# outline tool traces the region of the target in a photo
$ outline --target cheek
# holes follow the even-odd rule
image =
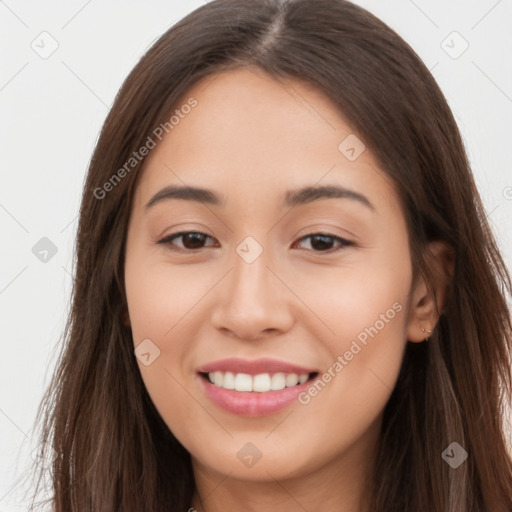
[[[199,323],[190,320],[196,311],[195,306],[208,292],[219,278],[215,275],[210,278],[206,275],[180,266],[171,267],[163,263],[160,259],[155,260],[136,245],[131,248],[129,244],[125,264],[125,285],[134,349],[141,375],[148,392],[157,410],[172,431],[180,431],[180,425],[190,425],[195,411],[191,405],[192,400],[186,380],[192,372],[192,364],[190,357],[198,335],[196,331]]]
[[[366,286],[361,286],[361,277],[355,271],[350,279],[345,275],[344,287],[335,291],[332,284],[330,288],[329,300],[323,299],[324,313],[331,311],[325,320],[335,333],[330,335],[324,330],[320,338],[331,357],[323,371],[299,399],[300,403],[298,414],[295,419],[299,418],[305,432],[311,433],[308,440],[315,439],[310,451],[304,455],[307,461],[320,464],[320,454],[329,452],[340,454],[357,444],[369,429],[378,424],[379,418],[389,399],[399,374],[405,348],[407,287],[409,276],[408,271],[383,273],[381,269],[372,274],[373,280],[369,279]]]
[[[165,274],[158,265],[152,266],[138,260],[133,252],[127,261],[125,275],[126,290],[134,349],[142,379],[149,395],[156,409],[171,431],[181,440],[188,438],[187,428],[181,428],[192,424],[197,413],[191,405],[191,399],[184,376],[187,370],[185,362],[190,345],[185,341],[193,339],[194,334],[187,331],[187,316],[192,306],[198,299],[197,295],[200,290],[181,286],[179,281],[180,271],[173,272],[177,279],[171,279],[168,270]]]
[[[387,340],[372,344],[372,348],[377,352],[395,347],[399,350],[404,343],[406,330],[406,314],[412,277],[412,270],[405,249],[400,263],[386,251],[377,251],[366,258],[364,262],[356,261],[338,268],[324,267],[296,272],[292,279],[294,291],[305,303],[316,319],[315,337],[324,345],[329,347],[329,352],[334,356],[349,350],[352,342],[356,340],[363,346],[370,348],[370,340]],[[313,328],[313,322],[309,322],[308,327]],[[372,351],[365,349],[365,354]]]
[[[136,252],[126,260],[125,281],[127,298],[133,337],[135,344],[145,338],[168,339],[173,336],[173,332],[185,325],[187,317],[192,311],[194,306],[214,285],[217,279],[216,274],[210,277],[208,273],[204,273],[178,266],[172,267],[161,262],[152,262],[150,258],[138,257]]]
[[[383,251],[372,256],[365,265],[357,265],[339,270],[336,278],[331,268],[329,276],[315,279],[307,278],[316,291],[311,293],[309,305],[318,312],[330,332],[317,330],[317,337],[328,350],[330,361],[316,383],[302,398],[302,403],[309,409],[312,416],[325,414],[328,407],[330,420],[339,426],[352,422],[360,428],[370,423],[385,406],[398,377],[406,344],[407,317],[409,294],[412,278],[412,270],[408,256],[407,246],[403,243],[401,251]]]

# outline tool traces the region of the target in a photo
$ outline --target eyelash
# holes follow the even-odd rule
[[[341,243],[337,249],[330,249],[323,251],[312,251],[318,253],[325,253],[330,254],[345,249],[346,247],[353,246],[354,243],[340,237],[328,233],[319,232],[306,235],[300,238],[297,242],[317,236],[333,239]],[[167,245],[171,250],[191,253],[202,249],[204,248],[193,249],[189,249],[181,247],[172,246],[172,240],[188,234],[197,234],[206,236],[208,238],[213,239],[209,235],[196,231],[183,231],[165,237],[157,242],[159,244]]]

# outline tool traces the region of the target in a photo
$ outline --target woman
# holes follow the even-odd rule
[[[62,361],[45,396],[43,437],[58,453],[52,467],[54,511],[287,510],[385,511],[512,511],[512,463],[503,425],[503,403],[511,399],[511,325],[505,294],[511,291],[510,279],[488,225],[454,118],[438,86],[417,55],[396,33],[365,10],[343,0],[214,0],[186,17],[162,36],[139,62],[121,88],[103,128],[91,162],[83,194],[77,243],[76,278]]]

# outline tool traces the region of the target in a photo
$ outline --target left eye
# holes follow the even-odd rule
[[[214,240],[204,233],[198,232],[181,232],[165,237],[157,243],[167,245],[173,250],[184,250],[190,251],[203,248],[202,245],[206,239]],[[333,242],[338,242],[339,246],[334,251],[353,245],[353,243],[340,237],[324,233],[313,233],[300,238],[298,242],[309,239],[311,239],[311,246],[314,252],[333,252],[332,248]],[[182,238],[183,245],[176,248],[174,240]]]
[[[314,248],[315,247],[321,250],[313,252],[334,252],[342,249],[349,246],[353,245],[353,243],[347,240],[337,236],[324,233],[314,233],[305,236],[300,239],[299,238],[299,242],[303,240],[311,239],[310,245]],[[339,243],[339,247],[332,250],[332,246],[335,241]]]

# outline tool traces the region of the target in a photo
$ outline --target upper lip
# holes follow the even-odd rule
[[[308,374],[318,372],[314,369],[310,369],[280,360],[268,358],[263,358],[255,360],[248,360],[237,358],[229,358],[216,361],[202,366],[196,370],[200,373],[207,373],[216,371],[238,373],[243,373],[251,375],[256,375],[266,373],[275,373],[284,372],[282,373]]]

